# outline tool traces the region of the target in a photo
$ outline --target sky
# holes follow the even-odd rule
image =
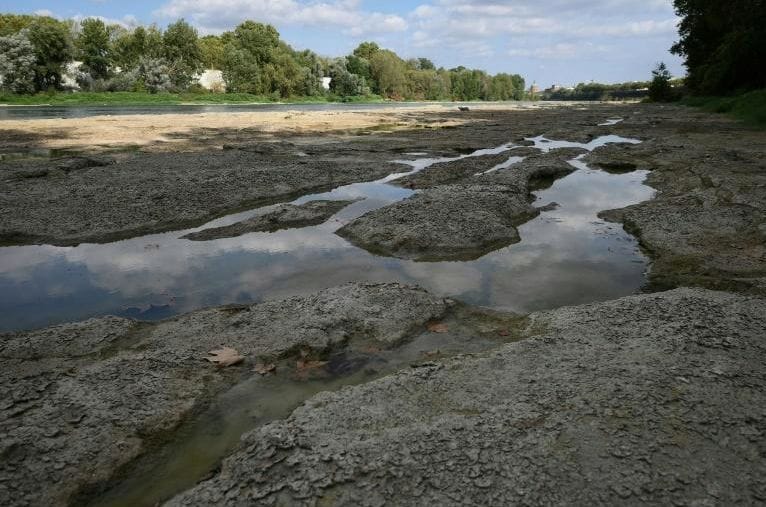
[[[675,14],[670,0],[423,0],[419,1],[315,0],[3,0],[0,11],[46,14],[61,18],[99,17],[128,26],[155,23],[162,26],[182,17],[198,28],[201,34],[215,34],[231,29],[247,18],[270,23],[280,31],[282,38],[297,49],[311,49],[324,56],[340,56],[349,53],[361,41],[372,40],[405,58],[428,57],[437,65],[449,68],[460,65],[484,69],[492,73],[505,72],[522,74],[530,85],[534,82],[543,87],[593,81],[608,83],[649,79],[652,68],[663,60],[675,76],[684,76],[681,59],[667,51],[677,38]]]

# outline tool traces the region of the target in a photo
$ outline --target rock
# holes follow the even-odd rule
[[[265,303],[203,310],[156,323],[141,323],[111,316],[34,331],[0,335],[0,399],[15,401],[0,407],[0,475],[7,490],[0,489],[0,504],[6,506],[39,505],[74,505],[111,479],[120,469],[163,442],[186,419],[197,412],[215,396],[249,374],[257,358],[278,358],[304,349],[318,354],[345,346],[351,340],[362,339],[388,347],[405,340],[432,320],[441,318],[447,305],[420,289],[396,284],[351,284],[310,295]],[[208,351],[223,347],[234,347],[251,365],[246,368],[219,368],[204,361]]]
[[[227,506],[252,497],[265,504],[312,505],[330,501],[335,505],[475,505],[619,504],[632,497],[644,503],[668,505],[679,502],[759,504],[766,475],[763,439],[751,441],[752,430],[766,430],[766,380],[761,373],[766,356],[766,299],[704,290],[680,289],[669,292],[629,297],[608,302],[531,314],[526,339],[478,356],[447,360],[441,368],[417,368],[334,393],[319,394],[285,420],[273,422],[244,436],[240,447],[223,462],[220,473],[168,502],[169,507],[217,505],[211,498],[217,491],[237,491]],[[693,479],[678,483],[675,476],[688,476]],[[299,491],[290,488],[291,483],[304,485]],[[693,380],[688,383],[677,381],[678,376]]]
[[[252,232],[273,232],[278,230],[305,227],[321,224],[343,208],[356,201],[351,199],[344,201],[311,201],[301,205],[286,204],[280,205],[277,208],[243,221],[227,226],[206,229],[183,236],[183,238],[195,241],[201,241],[240,236]]]
[[[539,213],[530,204],[526,195],[520,195],[508,186],[475,184],[471,185],[445,185],[425,190],[409,198],[359,217],[337,231],[338,235],[373,253],[421,261],[452,260],[468,260],[477,258],[491,251],[521,240],[515,227]]]

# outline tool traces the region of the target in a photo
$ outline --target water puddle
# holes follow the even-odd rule
[[[510,167],[515,164],[519,163],[523,161],[525,157],[515,156],[511,156],[509,159],[502,163],[498,164],[486,171],[480,172],[475,174],[475,176],[479,176],[492,173],[502,169],[506,169]]]
[[[602,123],[599,123],[598,126],[613,126],[625,120],[622,118],[611,118]]]
[[[308,195],[292,202],[298,204],[317,199],[364,199],[347,206],[322,225],[268,233],[255,233],[212,241],[191,241],[178,238],[192,231],[232,224],[269,209],[252,210],[220,218],[198,228],[139,237],[107,244],[83,244],[76,247],[26,246],[0,248],[0,331],[33,328],[107,314],[154,320],[208,306],[276,299],[354,281],[396,281],[418,284],[437,294],[492,308],[524,312],[615,298],[635,292],[644,283],[647,260],[639,250],[637,242],[618,225],[602,223],[596,216],[600,210],[624,207],[653,197],[653,190],[642,184],[646,171],[618,175],[590,169],[580,159],[572,162],[580,170],[554,182],[550,188],[535,193],[539,206],[555,200],[561,207],[544,213],[519,228],[522,241],[469,262],[417,262],[376,256],[356,247],[334,234],[335,230],[362,214],[408,197],[414,191],[387,183],[435,164],[469,157],[513,152],[511,143],[450,158],[426,157],[398,161],[409,169],[372,182],[349,184],[324,193]],[[550,140],[541,136],[529,139],[542,152],[572,147],[590,150],[611,143],[639,141],[606,135],[587,143]],[[512,170],[519,157],[512,157],[489,171]]]
[[[174,436],[173,441],[152,455],[149,462],[139,462],[134,472],[121,482],[91,503],[89,507],[151,507],[193,486],[213,470],[236,446],[242,434],[271,421],[285,418],[307,399],[320,392],[338,390],[344,387],[368,382],[405,367],[459,354],[481,352],[497,346],[500,341],[477,336],[472,330],[447,320],[450,330],[447,334],[425,333],[392,350],[376,350],[360,347],[332,355],[321,368],[300,374],[296,372],[294,363],[284,362],[278,365],[276,375],[260,376],[256,374],[237,385],[221,396],[199,417],[179,430]]]

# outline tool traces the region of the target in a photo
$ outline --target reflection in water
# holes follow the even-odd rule
[[[590,169],[579,159],[577,172],[555,182],[551,188],[536,193],[538,206],[554,201],[561,207],[544,213],[519,228],[522,241],[473,261],[423,263],[375,256],[334,235],[334,231],[358,216],[411,195],[413,191],[384,183],[408,173],[400,173],[375,182],[353,184],[295,200],[296,204],[317,199],[366,199],[352,204],[318,226],[202,242],[178,239],[185,234],[204,228],[231,224],[267,210],[263,208],[220,218],[198,228],[145,236],[107,244],[84,244],[76,247],[28,246],[0,248],[0,330],[27,329],[109,313],[151,320],[208,306],[280,298],[353,281],[398,281],[416,283],[438,294],[455,297],[466,302],[522,312],[619,297],[633,292],[644,283],[647,259],[639,252],[637,242],[617,225],[603,223],[596,218],[597,211],[621,207],[649,199],[653,190],[642,184],[646,171],[615,175]],[[634,142],[613,136],[606,136],[585,145],[533,138],[541,150],[575,146],[591,149],[609,142]],[[433,163],[457,159],[401,160],[416,172]],[[502,153],[513,147],[509,144],[460,157]],[[512,162],[507,165],[496,170],[513,170]]]

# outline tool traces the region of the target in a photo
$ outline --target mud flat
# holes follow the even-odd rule
[[[408,111],[400,125],[305,131],[271,128],[164,131],[172,143],[131,153],[87,153],[56,159],[11,160],[0,166],[0,227],[5,244],[96,242],[197,224],[233,210],[269,204],[348,183],[374,181],[407,168],[400,161],[427,155],[441,161],[400,180],[412,197],[367,210],[340,230],[356,230],[353,241],[376,253],[425,260],[480,255],[517,239],[517,223],[543,212],[532,205],[531,193],[573,170],[650,171],[647,182],[658,191],[654,199],[600,215],[634,233],[653,260],[644,294],[519,316],[476,309],[400,284],[352,284],[278,301],[210,308],[156,323],[108,317],[0,336],[0,505],[119,505],[120,498],[141,498],[130,505],[219,505],[546,504],[557,503],[757,504],[766,501],[766,379],[761,368],[766,360],[766,166],[766,135],[735,122],[680,107],[596,104],[588,107],[458,112]],[[231,389],[247,389],[271,361],[282,368],[357,369],[361,384],[301,399],[282,416],[249,420],[246,435],[229,457],[182,477],[183,488],[144,497],[141,478],[164,466],[153,457],[183,448],[184,428]],[[396,363],[398,371],[369,382],[365,367],[386,351],[400,351],[424,335],[434,344],[441,335],[459,350]],[[209,350],[233,346],[245,359],[239,365],[219,369],[204,360]],[[7,138],[17,146],[47,145],[53,131],[33,127]],[[367,356],[353,367],[328,361],[328,353],[352,349]],[[611,134],[642,141],[638,144],[593,145]],[[475,150],[500,149],[478,157]],[[624,121],[603,126],[607,117]]]
[[[368,384],[316,396],[287,418],[249,433],[216,476],[168,503],[173,506],[262,504],[267,505],[453,505],[677,503],[758,503],[766,499],[766,463],[764,449],[766,385],[761,366],[766,358],[764,299],[703,290],[680,289],[671,292],[625,298],[611,302],[530,315],[526,333],[538,335],[476,357],[464,357],[402,372]]]
[[[315,360],[354,342],[383,349],[401,343],[447,312],[447,304],[419,289],[394,284],[344,286],[304,297],[260,304],[218,308],[196,312],[156,324],[106,317],[34,331],[0,336],[2,407],[0,414],[0,479],[0,502],[4,505],[81,505],[75,496],[103,486],[129,463],[168,438],[179,425],[211,401],[214,395],[252,375],[255,363],[268,363],[292,356]],[[209,351],[231,346],[244,356],[244,364],[221,369],[204,360]]]

